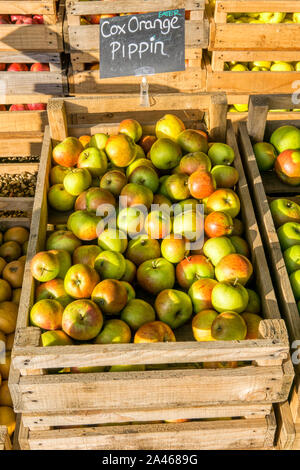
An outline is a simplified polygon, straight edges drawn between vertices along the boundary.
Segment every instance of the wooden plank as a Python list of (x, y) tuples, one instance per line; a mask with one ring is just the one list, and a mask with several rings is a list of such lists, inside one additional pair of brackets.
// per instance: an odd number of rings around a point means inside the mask
[[(278, 435), (279, 445), (281, 450), (292, 450), (293, 446), (296, 436), (296, 431), (292, 416), (290, 407), (288, 402), (283, 402), (285, 403), (278, 404), (277, 412), (278, 411), (277, 415), (278, 431), (277, 429)], [(275, 411), (276, 414), (276, 408)]]
[(282, 0), (220, 0), (216, 0), (216, 10), (219, 11), (219, 10), (227, 13), (248, 12), (252, 12), (252, 13), (265, 11), (272, 12), (288, 12), (286, 13), (297, 12), (299, 9), (299, 0), (289, 0), (285, 3), (282, 3)]
[(42, 14), (40, 15), (55, 14), (56, 12), (56, 4), (55, 0), (44, 0), (40, 1), (32, 0), (16, 0), (10, 1), (0, 0), (0, 15), (7, 14)]
[(8, 434), (7, 427), (5, 426), (0, 426), (0, 451), (3, 450), (12, 450), (12, 447), (10, 438)]
[(0, 197), (0, 210), (18, 210), (27, 212), (28, 211), (32, 211), (33, 204), (34, 198), (32, 197)]
[(9, 100), (9, 95), (11, 94), (19, 96), (19, 100), (23, 101), (23, 95), (36, 94), (45, 94), (50, 96), (57, 95), (63, 96), (62, 76), (62, 72), (17, 72), (19, 73), (3, 71), (5, 72), (0, 72), (0, 78), (2, 90), (5, 92), (6, 99)]
[(43, 130), (48, 121), (46, 111), (20, 111), (14, 112), (0, 111), (0, 126), (1, 132), (33, 132), (35, 131), (39, 132)]
[(29, 217), (8, 218), (1, 218), (0, 216), (0, 230), (6, 230), (11, 227), (18, 225), (29, 229), (30, 228), (30, 224), (31, 222)]
[[(25, 172), (34, 173), (38, 171), (39, 164), (37, 163), (7, 163), (1, 164), (1, 159), (0, 161), (0, 174), (10, 174), (12, 175), (17, 174), (21, 174)], [(1, 140), (0, 138), (0, 143), (2, 147), (2, 144)]]

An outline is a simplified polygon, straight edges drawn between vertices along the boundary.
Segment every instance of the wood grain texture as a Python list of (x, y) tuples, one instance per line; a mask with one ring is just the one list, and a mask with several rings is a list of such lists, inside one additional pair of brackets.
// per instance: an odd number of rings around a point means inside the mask
[(7, 431), (7, 427), (5, 426), (0, 426), (0, 451), (7, 450), (12, 450), (12, 446), (10, 438)]

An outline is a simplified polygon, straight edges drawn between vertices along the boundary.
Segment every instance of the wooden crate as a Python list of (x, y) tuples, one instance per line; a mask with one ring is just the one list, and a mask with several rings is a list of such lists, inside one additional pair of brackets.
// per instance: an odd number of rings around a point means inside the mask
[(8, 434), (6, 426), (0, 426), (0, 451), (7, 450), (12, 450), (12, 447), (11, 440)]
[(210, 23), (210, 29), (209, 50), (216, 50), (261, 50), (269, 51), (276, 50), (300, 50), (299, 28), (299, 24), (239, 24), (227, 23), (227, 14), (231, 13), (279, 12), (284, 12), (288, 13), (299, 12), (299, 0), (294, 0), (216, 0), (216, 7), (214, 13), (208, 5), (207, 10)]
[(224, 89), (229, 94), (242, 94), (247, 95), (251, 94), (272, 93), (276, 94), (283, 93), (293, 93), (293, 82), (300, 81), (300, 71), (279, 72), (263, 71), (244, 71), (240, 72), (224, 70), (224, 63), (230, 61), (245, 62), (260, 61), (264, 60), (269, 61), (300, 61), (300, 51), (213, 51), (211, 59), (207, 56), (205, 58), (207, 73), (207, 92), (219, 92)]
[[(256, 284), (261, 296), (265, 319), (261, 324), (261, 339), (255, 341), (199, 343), (192, 341), (190, 328), (183, 328), (177, 343), (108, 345), (104, 346), (94, 345), (44, 348), (40, 346), (40, 329), (28, 326), (28, 313), (34, 301), (35, 282), (30, 273), (30, 259), (44, 246), (48, 222), (56, 224), (47, 209), (48, 176), (51, 166), (52, 142), (47, 128), (45, 133), (38, 185), (34, 206), (23, 293), (21, 299), (13, 357), (14, 370), (10, 374), (9, 384), (16, 412), (22, 412), (24, 426), (28, 429), (29, 448), (93, 448), (98, 449), (131, 447), (140, 449), (173, 448), (214, 448), (273, 447), (275, 427), (272, 411), (273, 403), (279, 403), (280, 418), (285, 422), (284, 410), (294, 372), (288, 354), (288, 340), (284, 324), (281, 320), (243, 170), (232, 126), (229, 122), (225, 141), (233, 146), (236, 154), (235, 164), (240, 176), (238, 191), (241, 201), (243, 218), (247, 228), (246, 234), (252, 253), (252, 259), (256, 274)], [(57, 141), (68, 135), (78, 136), (84, 133), (108, 132), (115, 133), (119, 122), (124, 116), (140, 117), (139, 96), (121, 96), (57, 99), (51, 100), (48, 108), (52, 140)], [(183, 114), (188, 127), (199, 128), (204, 110), (210, 109), (208, 119), (211, 139), (225, 140), (227, 103), (223, 95), (156, 95), (150, 108), (143, 108), (141, 121), (146, 132), (153, 132), (155, 120), (167, 112)], [(88, 365), (139, 364), (166, 364), (170, 367), (151, 368), (143, 372), (76, 374), (48, 374), (46, 369)], [(196, 364), (217, 359), (221, 361), (240, 360), (250, 362), (245, 367), (224, 369), (199, 369)], [(158, 426), (137, 424), (121, 427), (114, 423), (145, 422), (181, 418), (204, 420), (190, 423), (162, 424)], [(209, 418), (234, 417), (228, 421), (211, 422)], [(110, 122), (99, 124), (100, 111), (103, 119), (109, 112)], [(82, 429), (66, 430), (65, 425), (86, 426)], [(101, 428), (95, 425), (108, 423), (112, 426)], [(182, 436), (182, 445), (176, 436)]]
[[(151, 2), (135, 0), (130, 1), (119, 0), (102, 2), (94, 1), (90, 2), (68, 1), (66, 18), (64, 30), (65, 41), (69, 46), (71, 64), (68, 75), (69, 86), (71, 95), (78, 95), (106, 93), (139, 93), (141, 78), (136, 76), (100, 79), (99, 70), (87, 70), (87, 64), (99, 62), (99, 25), (80, 25), (81, 16), (92, 14), (137, 12), (160, 11), (162, 4), (157, 0)], [(186, 35), (186, 58), (189, 62), (185, 71), (157, 74), (148, 77), (149, 87), (150, 92), (158, 93), (193, 92), (205, 91), (206, 70), (202, 62), (202, 49), (208, 46), (208, 22), (204, 14), (204, 1), (186, 0), (179, 2), (175, 0), (169, 0), (163, 4), (164, 9), (184, 8), (191, 10), (190, 17), (185, 23)]]
[(44, 20), (45, 24), (19, 25), (13, 24), (0, 24), (0, 51), (8, 51), (12, 52), (25, 51), (48, 51), (59, 52), (64, 50), (63, 41), (63, 26), (64, 4), (62, 1), (57, 7), (58, 2), (51, 0), (45, 0), (41, 1), (37, 0), (16, 0), (10, 1), (0, 0), (0, 14), (40, 14), (44, 15)]
[[(282, 120), (270, 120), (267, 114), (270, 109), (288, 106), (297, 107), (291, 103), (292, 95), (264, 96), (251, 97), (250, 101), (248, 125), (244, 122), (239, 124), (239, 132), (243, 161), (248, 177), (248, 183), (253, 195), (259, 223), (269, 259), (281, 313), (286, 322), (289, 333), (291, 344), (296, 340), (300, 340), (300, 317), (289, 279), (277, 234), (269, 206), (272, 196), (293, 198), (298, 189), (280, 182), (274, 172), (268, 172), (260, 173), (257, 165), (250, 138), (255, 142), (267, 139), (274, 130), (281, 125), (290, 124), (300, 127), (300, 118), (296, 119), (292, 112)], [(295, 365), (296, 377), (290, 400), (290, 406), (293, 422), (295, 426), (296, 437), (294, 448), (300, 449), (299, 443), (300, 439), (300, 390), (299, 386), (300, 374), (299, 366)], [(292, 353), (298, 354), (297, 348), (292, 348)]]
[(23, 104), (34, 103), (47, 103), (50, 97), (57, 96), (64, 96), (67, 92), (67, 79), (63, 65), (61, 54), (59, 53), (27, 51), (22, 53), (0, 52), (0, 63), (22, 63), (31, 64), (40, 62), (49, 64), (50, 72), (32, 72), (28, 71), (24, 72), (12, 72), (6, 71), (0, 72), (0, 104), (10, 104), (19, 103)]

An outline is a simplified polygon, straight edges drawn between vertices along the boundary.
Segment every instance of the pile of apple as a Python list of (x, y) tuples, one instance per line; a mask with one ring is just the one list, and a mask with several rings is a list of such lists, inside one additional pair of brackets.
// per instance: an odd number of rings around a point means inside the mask
[(291, 186), (296, 186), (300, 185), (300, 129), (292, 125), (286, 125), (278, 128), (273, 132), (270, 138), (270, 142), (259, 142), (254, 144), (253, 148), (258, 167), (262, 171), (266, 171), (274, 169), (279, 179), (284, 183)]
[(270, 204), (270, 208), (283, 254), (286, 266), (297, 305), (300, 314), (300, 205), (295, 201), (284, 198), (273, 199)]
[(18, 25), (25, 24), (44, 24), (44, 20), (43, 15), (36, 14), (34, 15), (25, 15), (14, 14), (10, 15), (0, 15), (0, 24), (14, 24)]
[[(300, 23), (300, 13), (294, 13), (272, 12), (264, 12), (244, 13), (240, 13), (231, 13), (227, 14), (227, 23), (233, 23), (270, 24), (283, 23)], [(213, 10), (215, 8), (216, 0), (209, 0), (209, 3)]]
[[(35, 303), (30, 310), (30, 323), (44, 330), (41, 336), (43, 346), (77, 344), (92, 342), (98, 344), (176, 341), (174, 331), (191, 321), (190, 330), (197, 341), (224, 340), (240, 340), (257, 338), (260, 318), (260, 298), (254, 290), (250, 289), (253, 272), (248, 243), (242, 238), (243, 224), (238, 217), (240, 210), (240, 199), (233, 189), (239, 178), (237, 170), (231, 165), (235, 157), (233, 149), (224, 143), (208, 143), (207, 133), (186, 128), (178, 117), (168, 114), (156, 123), (156, 135), (144, 135), (141, 125), (135, 119), (126, 119), (120, 123), (117, 135), (96, 134), (92, 136), (69, 137), (54, 147), (48, 201), (52, 210), (66, 213), (67, 224), (52, 232), (46, 242), (46, 250), (36, 254), (31, 261), (32, 276), (37, 280)], [(195, 246), (194, 241), (204, 237), (205, 243)], [(199, 208), (200, 202), (204, 205), (205, 219)], [(114, 221), (116, 226), (107, 225), (107, 221)], [(121, 370), (118, 365), (109, 370)]]
[(29, 234), (26, 228), (16, 226), (8, 229), (5, 233), (0, 232), (0, 425), (7, 426), (9, 435), (13, 434), (15, 427), (15, 415), (13, 409), (13, 405), (8, 386), (8, 379), (11, 360), (10, 358), (14, 340), (14, 335), (21, 292)]
[(262, 61), (244, 62), (240, 62), (233, 61), (224, 63), (224, 71), (235, 71), (239, 72), (246, 71), (268, 71), (275, 72), (296, 71), (300, 71), (300, 61), (296, 62), (272, 61)]

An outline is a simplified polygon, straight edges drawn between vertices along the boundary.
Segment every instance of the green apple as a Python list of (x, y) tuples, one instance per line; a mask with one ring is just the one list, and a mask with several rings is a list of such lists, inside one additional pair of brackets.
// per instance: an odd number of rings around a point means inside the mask
[(293, 273), (295, 271), (300, 269), (300, 245), (295, 245), (293, 246), (292, 246), (283, 252), (286, 267), (289, 274)]
[(51, 207), (56, 210), (63, 212), (72, 210), (75, 204), (76, 196), (73, 196), (66, 191), (63, 184), (55, 184), (49, 188), (47, 198), (48, 196), (48, 202)]
[(169, 170), (175, 168), (180, 162), (182, 155), (182, 151), (180, 146), (175, 142), (167, 138), (159, 138), (152, 146), (150, 152), (150, 157), (152, 162), (156, 168), (163, 170)]
[(249, 295), (245, 287), (238, 283), (233, 284), (228, 282), (220, 282), (213, 288), (211, 298), (213, 307), (216, 311), (220, 312), (229, 311), (233, 311), (237, 313), (242, 313), (246, 308), (248, 304), (249, 300)]
[(247, 306), (245, 310), (250, 313), (257, 314), (259, 314), (261, 310), (261, 301), (259, 296), (254, 290), (246, 288), (247, 291), (249, 296), (249, 300)]
[(294, 12), (292, 16), (293, 22), (296, 23), (300, 23), (300, 13), (298, 12)]
[(237, 313), (233, 311), (227, 311), (222, 313), (216, 317), (212, 324), (211, 329), (211, 335), (213, 339), (218, 340), (228, 341), (233, 340), (240, 341), (245, 339), (247, 334), (247, 326), (242, 316)]
[(146, 366), (144, 365), (115, 365), (110, 367), (109, 372), (122, 372), (139, 371), (144, 371), (146, 370)]
[(287, 222), (295, 222), (300, 223), (300, 206), (295, 202), (288, 199), (282, 198), (274, 199), (270, 204), (270, 208), (274, 222), (276, 228), (282, 225)]
[(300, 225), (299, 223), (291, 222), (287, 222), (279, 228), (277, 232), (281, 247), (283, 251), (284, 251), (290, 247), (296, 245), (300, 245)]
[(280, 23), (285, 19), (286, 13), (278, 12), (273, 12), (271, 13), (269, 12), (259, 13), (259, 19), (265, 23)]
[(140, 233), (143, 228), (145, 220), (144, 213), (137, 207), (128, 207), (121, 210), (118, 215), (117, 220), (117, 224), (118, 228), (124, 232), (129, 234), (131, 237), (136, 236)]
[(89, 147), (94, 147), (100, 150), (104, 150), (106, 145), (106, 143), (109, 137), (107, 134), (101, 133), (97, 133), (92, 136), (90, 141), (89, 143)]
[(185, 293), (181, 291), (173, 289), (166, 289), (159, 293), (155, 301), (155, 309), (157, 313), (159, 320), (169, 325), (172, 329), (176, 329), (184, 324), (191, 318), (193, 311), (192, 301), (189, 296)]
[(63, 185), (67, 192), (73, 196), (77, 196), (83, 192), (91, 186), (92, 180), (91, 174), (88, 169), (84, 168), (76, 168), (67, 173), (64, 178)]
[(236, 251), (236, 253), (240, 254), (246, 257), (250, 257), (250, 252), (248, 243), (242, 237), (235, 235), (231, 236), (230, 235), (230, 240)]
[(220, 237), (217, 237), (209, 239), (205, 242), (203, 248), (203, 252), (209, 259), (215, 267), (223, 257), (227, 255), (232, 253), (236, 253), (236, 250), (230, 239), (224, 236)]
[(47, 331), (41, 334), (41, 336), (42, 346), (46, 347), (53, 346), (57, 346), (72, 345), (73, 343), (72, 339), (64, 332), (61, 330), (55, 330), (53, 331)]
[(247, 71), (249, 70), (248, 67), (240, 63), (237, 64), (230, 67), (230, 71), (239, 72)]
[(294, 68), (292, 64), (291, 63), (280, 61), (282, 62), (279, 62), (273, 63), (270, 69), (272, 72), (275, 71), (281, 72), (282, 71), (294, 71)]
[(278, 128), (272, 133), (270, 140), (271, 144), (274, 146), (278, 153), (280, 153), (286, 150), (294, 149), (296, 150), (300, 148), (300, 129), (292, 125), (286, 125)]
[(96, 257), (94, 267), (100, 275), (102, 280), (105, 279), (117, 279), (117, 280), (121, 279), (125, 272), (126, 268), (126, 263), (124, 258), (122, 254), (114, 251), (105, 250)]
[(130, 283), (129, 282), (120, 280), (120, 281), (125, 288), (126, 288), (128, 297), (128, 302), (136, 297), (136, 294), (134, 289)]
[(130, 300), (124, 308), (121, 313), (121, 318), (131, 329), (135, 331), (139, 329), (143, 324), (155, 321), (156, 318), (154, 309), (149, 303), (141, 299), (135, 299)]
[(255, 144), (254, 144), (253, 148), (258, 167), (260, 171), (267, 171), (273, 168), (277, 157), (277, 154), (275, 149), (272, 144), (265, 142), (259, 142)]
[(203, 216), (200, 212), (192, 210), (188, 210), (190, 211), (185, 211), (175, 216), (173, 226), (173, 231), (175, 235), (180, 235), (184, 237), (190, 241), (194, 241), (199, 238), (199, 235), (204, 235), (203, 226)]
[(126, 177), (129, 178), (135, 169), (136, 169), (141, 166), (146, 166), (151, 168), (154, 169), (154, 166), (150, 159), (144, 158), (138, 158), (140, 159), (136, 159), (127, 167), (126, 172)]
[(272, 63), (269, 61), (254, 61), (250, 63), (250, 67), (252, 68), (253, 67), (257, 67), (261, 68), (270, 69)]
[(234, 151), (229, 145), (222, 143), (213, 143), (209, 149), (208, 154), (208, 155), (211, 160), (213, 165), (231, 165), (234, 160), (235, 156)]
[(226, 165), (217, 165), (212, 168), (211, 173), (215, 179), (217, 186), (217, 188), (233, 188), (237, 183), (239, 179), (239, 175), (238, 171), (234, 167)]
[(106, 155), (104, 151), (94, 147), (89, 147), (85, 149), (80, 155), (77, 164), (77, 168), (84, 168), (88, 169), (92, 176), (93, 177), (98, 177), (103, 175), (107, 169), (107, 159)]
[(248, 112), (248, 104), (233, 104), (234, 109), (238, 112)]
[(168, 177), (165, 184), (168, 195), (171, 200), (176, 201), (185, 200), (190, 197), (190, 192), (188, 186), (188, 176), (184, 174), (178, 173), (179, 174), (175, 174), (168, 176)]
[(298, 271), (295, 271), (289, 276), (292, 288), (295, 298), (297, 302), (300, 300), (300, 270), (296, 270)]
[(107, 228), (99, 235), (98, 240), (98, 244), (102, 250), (108, 250), (115, 251), (123, 254), (127, 247), (128, 243), (127, 236), (125, 232), (112, 228)]
[(159, 178), (155, 169), (145, 165), (140, 165), (134, 169), (131, 173), (129, 178), (129, 182), (132, 183), (141, 184), (145, 186), (151, 190), (152, 192), (156, 192), (159, 186)]

